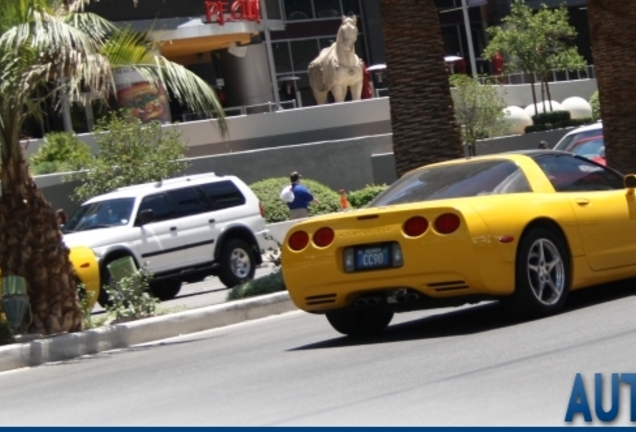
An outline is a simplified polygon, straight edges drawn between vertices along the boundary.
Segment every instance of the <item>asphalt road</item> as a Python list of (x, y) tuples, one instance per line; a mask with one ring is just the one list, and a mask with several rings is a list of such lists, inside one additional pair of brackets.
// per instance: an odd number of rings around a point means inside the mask
[[(593, 373), (636, 372), (636, 305), (634, 281), (571, 295), (566, 310), (557, 316), (522, 323), (508, 318), (496, 303), (399, 315), (381, 337), (357, 340), (340, 337), (323, 318), (300, 311), (99, 355), (0, 374), (0, 416), (4, 425), (483, 425), (562, 425), (576, 372), (583, 374), (593, 412)], [(629, 388), (622, 386), (619, 425), (629, 423)]]

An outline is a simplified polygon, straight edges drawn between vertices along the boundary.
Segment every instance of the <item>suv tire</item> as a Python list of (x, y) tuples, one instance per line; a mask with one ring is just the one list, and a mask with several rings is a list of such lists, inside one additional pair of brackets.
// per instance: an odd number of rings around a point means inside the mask
[(175, 298), (181, 289), (182, 283), (180, 280), (173, 279), (171, 280), (166, 280), (154, 282), (150, 282), (150, 290), (153, 296), (157, 298), (162, 301), (171, 300)]
[(255, 260), (252, 248), (249, 244), (242, 240), (234, 239), (224, 245), (221, 253), (219, 279), (226, 287), (231, 288), (243, 282), (253, 279), (256, 268)]

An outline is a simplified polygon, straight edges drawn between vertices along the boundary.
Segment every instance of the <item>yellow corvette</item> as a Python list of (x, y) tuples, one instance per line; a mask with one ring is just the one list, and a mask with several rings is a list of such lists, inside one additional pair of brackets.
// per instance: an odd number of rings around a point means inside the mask
[(87, 305), (90, 311), (93, 308), (98, 298), (100, 290), (100, 274), (98, 261), (92, 249), (88, 247), (75, 246), (70, 249), (69, 258), (81, 283), (84, 284), (85, 295), (87, 296)]
[(97, 301), (100, 290), (100, 278), (99, 265), (96, 257), (92, 249), (88, 247), (79, 246), (75, 246), (70, 249), (69, 259), (74, 268), (78, 279), (84, 286), (84, 291), (83, 295), (87, 295), (87, 305), (89, 309), (92, 309)]
[(308, 312), (324, 314), (335, 330), (347, 335), (360, 335), (380, 332), (386, 328), (396, 312), (458, 305), (496, 299), (515, 314), (538, 316), (554, 313), (562, 307), (570, 290), (636, 276), (636, 175), (624, 176), (609, 168), (570, 153), (535, 150), (456, 160), (426, 166), (407, 173), (362, 210), (310, 218), (295, 225), (287, 233), (282, 249), (282, 273), (291, 298), (297, 307)]

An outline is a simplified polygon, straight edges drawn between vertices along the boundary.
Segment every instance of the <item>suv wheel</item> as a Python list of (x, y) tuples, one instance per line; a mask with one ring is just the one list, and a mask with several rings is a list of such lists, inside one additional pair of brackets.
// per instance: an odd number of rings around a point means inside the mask
[(253, 279), (256, 268), (254, 256), (249, 244), (242, 240), (235, 239), (226, 243), (222, 250), (220, 263), (221, 267), (219, 273), (219, 278), (226, 287), (231, 288), (245, 281)]
[(150, 290), (153, 295), (157, 298), (162, 301), (170, 300), (175, 298), (181, 289), (182, 283), (180, 280), (176, 280), (168, 280), (153, 282), (150, 283)]

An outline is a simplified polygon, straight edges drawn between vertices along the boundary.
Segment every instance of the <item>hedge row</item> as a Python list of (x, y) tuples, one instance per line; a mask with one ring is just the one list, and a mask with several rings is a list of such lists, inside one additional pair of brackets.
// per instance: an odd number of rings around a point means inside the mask
[[(280, 192), (284, 186), (289, 185), (289, 179), (284, 177), (266, 179), (249, 185), (260, 201), (264, 209), (266, 222), (269, 223), (281, 222), (288, 219), (289, 211), (286, 203), (280, 199)], [(312, 194), (321, 204), (310, 204), (310, 215), (312, 216), (337, 212), (341, 210), (340, 197), (338, 193), (321, 183), (310, 179), (302, 179), (302, 184), (308, 188)], [(386, 185), (379, 186), (375, 185), (371, 185), (362, 189), (348, 193), (348, 199), (352, 208), (360, 208), (367, 204), (387, 187)]]
[(581, 126), (586, 124), (590, 124), (594, 122), (593, 118), (589, 118), (577, 119), (571, 119), (567, 121), (563, 121), (554, 123), (550, 123), (535, 125), (528, 126), (524, 129), (525, 133), (530, 133), (534, 132), (545, 131), (554, 129), (572, 127), (576, 127)]

